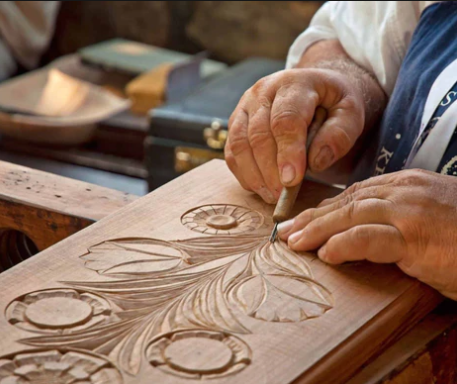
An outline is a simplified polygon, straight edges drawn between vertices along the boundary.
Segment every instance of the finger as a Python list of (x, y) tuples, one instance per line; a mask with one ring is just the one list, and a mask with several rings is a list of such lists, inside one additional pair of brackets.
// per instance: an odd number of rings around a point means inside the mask
[(250, 116), (249, 120), (248, 137), (250, 145), (252, 149), (253, 155), (263, 178), (268, 189), (277, 201), (282, 190), (282, 186), (279, 175), (279, 172), (276, 160), (277, 156), (277, 148), (276, 143), (270, 129), (270, 108), (269, 104), (264, 105), (256, 104), (255, 111)]
[[(355, 143), (363, 131), (365, 118), (363, 106), (357, 98), (349, 92), (343, 92), (342, 90), (347, 88), (347, 84), (337, 85), (338, 81), (333, 79), (330, 84), (326, 84), (333, 92), (320, 93), (320, 104), (327, 109), (327, 119), (316, 135), (310, 147), (308, 158), (310, 162), (309, 166), (312, 171), (317, 172), (324, 171), (348, 153)], [(324, 77), (324, 83), (330, 81)]]
[(229, 128), (230, 136), (229, 138), (230, 150), (236, 162), (238, 172), (240, 173), (241, 177), (247, 185), (249, 189), (261, 196), (264, 201), (271, 204), (275, 202), (274, 198), (267, 188), (253, 155), (248, 138), (248, 114), (243, 110), (238, 113), (233, 120), (232, 124)]
[(321, 246), (333, 236), (358, 225), (369, 224), (389, 224), (391, 219), (391, 204), (385, 200), (373, 199), (358, 201), (352, 203), (310, 222), (304, 229), (289, 236), (288, 243), (291, 249), (305, 251), (315, 249)]
[(312, 91), (307, 92), (301, 87), (290, 85), (279, 88), (277, 92), (271, 109), (270, 122), (271, 131), (277, 146), (277, 161), (281, 182), (285, 186), (292, 186), (296, 185), (303, 180), (306, 168), (306, 149), (307, 129), (310, 124), (313, 117), (316, 105), (317, 97), (316, 93)]
[(240, 171), (237, 166), (236, 161), (230, 149), (229, 139), (228, 139), (225, 146), (224, 151), (224, 157), (227, 164), (227, 165), (238, 181), (239, 183), (245, 190), (252, 191), (248, 185), (244, 180)]
[[(370, 188), (386, 186), (391, 183), (396, 179), (396, 174), (386, 174), (384, 175), (376, 176), (353, 184), (341, 193), (336, 196), (335, 197), (323, 200), (317, 207), (322, 207), (333, 204), (341, 200), (348, 199), (351, 195), (367, 193), (366, 194), (372, 193), (376, 190)], [(370, 191), (362, 191), (367, 189), (370, 189)], [(381, 189), (378, 190), (381, 191)]]
[(366, 260), (378, 263), (399, 263), (407, 255), (407, 247), (402, 235), (397, 228), (389, 225), (360, 225), (352, 228), (344, 232), (331, 237), (325, 245), (318, 251), (318, 255), (321, 260), (330, 264), (339, 264), (347, 261)]
[(332, 203), (322, 204), (315, 208), (308, 209), (299, 214), (295, 218), (279, 224), (278, 229), (278, 235), (282, 240), (287, 241), (290, 235), (303, 229), (311, 222), (356, 201), (359, 201), (371, 199), (387, 199), (390, 194), (389, 189), (384, 186), (377, 186), (373, 187), (369, 187), (365, 189), (360, 189), (337, 200)]

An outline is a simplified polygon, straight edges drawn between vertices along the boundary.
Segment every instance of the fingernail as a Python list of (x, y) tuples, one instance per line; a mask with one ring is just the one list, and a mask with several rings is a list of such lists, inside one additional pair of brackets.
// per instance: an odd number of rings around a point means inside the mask
[(318, 252), (318, 257), (324, 261), (325, 261), (326, 257), (326, 247), (325, 245), (321, 247)]
[(287, 234), (292, 228), (294, 223), (294, 219), (293, 219), (282, 222), (278, 226), (278, 231), (279, 235), (283, 236)]
[(301, 237), (303, 232), (303, 230), (301, 230), (299, 231), (294, 233), (289, 237), (288, 242), (291, 244), (293, 244), (297, 242)]
[(320, 170), (324, 170), (330, 166), (333, 162), (334, 158), (334, 154), (332, 150), (331, 150), (329, 146), (323, 146), (320, 151), (314, 160), (314, 169), (320, 171)]
[(296, 175), (295, 168), (290, 164), (286, 164), (282, 169), (281, 176), (281, 180), (283, 184), (288, 184), (294, 180)]

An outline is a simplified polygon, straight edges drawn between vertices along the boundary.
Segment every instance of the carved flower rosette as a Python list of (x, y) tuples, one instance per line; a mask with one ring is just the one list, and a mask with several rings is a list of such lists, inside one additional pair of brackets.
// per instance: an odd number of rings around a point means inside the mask
[[(251, 333), (243, 320), (243, 314), (259, 321), (274, 322), (299, 322), (322, 315), (333, 306), (332, 294), (314, 279), (306, 258), (293, 252), (280, 240), (270, 244), (267, 234), (259, 234), (255, 231), (264, 224), (264, 218), (260, 213), (241, 207), (226, 205), (211, 205), (186, 212), (182, 218), (183, 225), (204, 234), (200, 237), (170, 241), (147, 238), (129, 238), (109, 240), (90, 247), (87, 254), (82, 257), (86, 267), (110, 278), (106, 281), (66, 282), (74, 291), (87, 293), (113, 304), (117, 312), (108, 321), (81, 329), (25, 339), (23, 343), (44, 348), (67, 347), (89, 349), (108, 356), (126, 372), (133, 375), (138, 374), (142, 361), (146, 360), (153, 366), (165, 372), (191, 378), (211, 378), (238, 372), (248, 366), (252, 355), (247, 344), (236, 336)], [(183, 367), (175, 362), (180, 357), (176, 345), (185, 343), (180, 338), (197, 337), (195, 331), (200, 329), (195, 346), (210, 344), (224, 352), (231, 363), (219, 361), (210, 366)], [(168, 352), (174, 359), (164, 359)], [(27, 307), (23, 312), (27, 319)], [(204, 232), (205, 226), (212, 229)]]
[(8, 356), (0, 357), (0, 383), (11, 384), (74, 384), (78, 383), (85, 384), (122, 384), (122, 377), (119, 371), (105, 357), (83, 351), (71, 350), (39, 350), (37, 351), (27, 351)]

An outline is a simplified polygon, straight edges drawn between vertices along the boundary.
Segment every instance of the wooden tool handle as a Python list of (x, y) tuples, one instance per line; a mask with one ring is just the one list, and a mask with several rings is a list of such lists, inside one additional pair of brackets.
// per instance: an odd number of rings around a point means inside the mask
[(289, 218), (295, 203), (296, 199), (301, 187), (302, 183), (301, 181), (299, 184), (293, 187), (284, 187), (282, 191), (273, 214), (273, 218), (274, 222), (283, 222)]
[[(291, 187), (284, 187), (282, 191), (273, 214), (273, 218), (274, 222), (281, 222), (287, 220), (290, 216), (296, 200), (298, 194), (302, 185), (302, 181), (298, 185)], [(325, 120), (327, 116), (326, 110), (321, 107), (317, 107), (314, 118), (308, 130), (307, 153), (313, 139)]]

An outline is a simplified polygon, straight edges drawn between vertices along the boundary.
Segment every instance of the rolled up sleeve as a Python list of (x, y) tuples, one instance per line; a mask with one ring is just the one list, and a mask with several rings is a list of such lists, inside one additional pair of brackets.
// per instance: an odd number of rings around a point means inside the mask
[(321, 40), (338, 39), (349, 56), (358, 64), (373, 73), (386, 93), (390, 95), (393, 90), (400, 67), (423, 9), (434, 2), (412, 1), (369, 1), (365, 2), (345, 1), (333, 1), (325, 3), (315, 15), (309, 27), (298, 37), (289, 50), (286, 67), (291, 69), (297, 65), (305, 51), (312, 45)]

